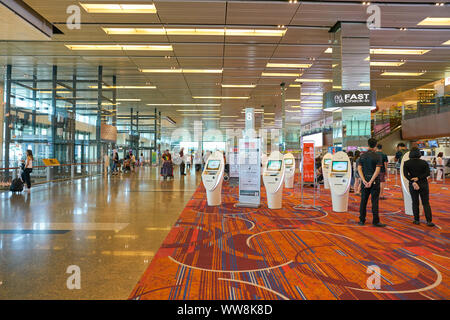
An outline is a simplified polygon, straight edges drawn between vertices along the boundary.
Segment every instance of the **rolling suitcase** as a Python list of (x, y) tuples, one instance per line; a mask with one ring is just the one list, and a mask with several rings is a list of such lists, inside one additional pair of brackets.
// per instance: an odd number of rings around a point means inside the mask
[(14, 192), (22, 192), (24, 188), (24, 184), (22, 180), (20, 178), (16, 178), (11, 181), (10, 191)]

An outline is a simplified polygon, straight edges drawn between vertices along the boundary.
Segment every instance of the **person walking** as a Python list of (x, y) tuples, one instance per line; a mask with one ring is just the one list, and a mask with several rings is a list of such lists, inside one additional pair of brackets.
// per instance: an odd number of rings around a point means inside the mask
[(33, 169), (33, 162), (34, 158), (33, 155), (32, 150), (27, 150), (26, 153), (27, 157), (23, 168), (23, 171), (21, 175), (22, 180), (25, 184), (28, 192), (30, 192), (31, 186), (31, 179), (30, 175)]
[(377, 148), (377, 154), (379, 154), (382, 160), (382, 164), (379, 176), (380, 178), (380, 199), (383, 200), (385, 199), (384, 194), (384, 190), (386, 182), (386, 175), (388, 162), (388, 158), (386, 154), (382, 151), (382, 145), (378, 143)]
[(367, 205), (370, 196), (371, 197), (372, 207), (372, 213), (373, 217), (372, 222), (373, 226), (380, 227), (385, 227), (385, 224), (380, 223), (379, 214), (379, 206), (378, 208), (380, 189), (380, 184), (379, 175), (382, 165), (382, 160), (380, 155), (376, 153), (377, 140), (371, 137), (368, 141), (369, 150), (360, 157), (358, 165), (358, 169), (359, 175), (362, 181), (361, 191), (360, 215), (358, 225), (365, 225)]
[(185, 172), (185, 163), (184, 152), (184, 148), (181, 148), (180, 153), (179, 151), (179, 156), (181, 161), (180, 166), (180, 174), (181, 176), (186, 175)]
[(403, 169), (404, 175), (409, 182), (409, 190), (411, 195), (414, 218), (413, 224), (420, 224), (419, 209), (419, 197), (421, 199), (427, 223), (427, 226), (432, 227), (436, 225), (432, 221), (432, 213), (429, 201), (429, 191), (428, 178), (430, 175), (430, 171), (428, 163), (424, 160), (420, 159), (421, 155), (419, 148), (414, 148), (410, 151), (409, 160), (405, 161)]

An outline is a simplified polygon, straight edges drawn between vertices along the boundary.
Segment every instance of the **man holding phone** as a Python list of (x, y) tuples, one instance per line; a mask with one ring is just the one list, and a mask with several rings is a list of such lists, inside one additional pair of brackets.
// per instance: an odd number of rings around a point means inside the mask
[(379, 175), (383, 164), (381, 156), (376, 153), (377, 140), (371, 137), (368, 141), (369, 150), (360, 157), (358, 168), (358, 172), (361, 179), (361, 192), (360, 215), (358, 224), (363, 225), (365, 224), (367, 209), (367, 204), (370, 196), (371, 197), (372, 207), (372, 213), (373, 217), (372, 224), (377, 227), (385, 227), (385, 224), (380, 223), (378, 208), (380, 191), (380, 182)]

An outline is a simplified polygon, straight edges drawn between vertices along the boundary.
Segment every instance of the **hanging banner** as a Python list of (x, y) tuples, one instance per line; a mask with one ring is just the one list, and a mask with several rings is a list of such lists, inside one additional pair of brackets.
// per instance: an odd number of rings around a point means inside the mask
[(314, 146), (314, 142), (304, 142), (303, 145), (303, 154), (302, 158), (303, 170), (303, 182), (314, 183), (315, 161)]
[(250, 139), (239, 139), (239, 200), (240, 204), (260, 205), (260, 199), (261, 181), (260, 172), (261, 168), (260, 147), (260, 139)]

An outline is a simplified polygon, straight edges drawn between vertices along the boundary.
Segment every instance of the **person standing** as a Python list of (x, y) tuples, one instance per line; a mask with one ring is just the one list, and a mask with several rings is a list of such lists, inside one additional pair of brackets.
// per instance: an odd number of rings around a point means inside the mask
[(388, 162), (388, 158), (386, 154), (382, 151), (382, 145), (378, 143), (377, 148), (377, 154), (379, 154), (380, 155), (382, 160), (382, 164), (379, 176), (380, 178), (380, 199), (384, 200), (385, 199), (384, 194), (384, 190), (386, 182), (386, 175)]
[(27, 191), (30, 192), (31, 186), (31, 179), (30, 175), (33, 169), (33, 162), (34, 158), (33, 155), (32, 150), (27, 150), (26, 153), (27, 156), (24, 167), (21, 177), (27, 188)]
[(436, 180), (438, 181), (443, 181), (444, 169), (443, 152), (441, 152), (437, 155), (436, 162), (437, 175)]
[(181, 176), (186, 175), (185, 172), (185, 163), (184, 152), (184, 148), (181, 148), (180, 153), (179, 151), (179, 156), (181, 161), (180, 166), (180, 174)]
[(378, 208), (380, 189), (380, 184), (379, 175), (382, 165), (382, 160), (380, 155), (376, 153), (377, 140), (371, 137), (368, 141), (369, 150), (360, 157), (358, 165), (358, 169), (359, 175), (362, 181), (361, 191), (360, 215), (358, 225), (365, 225), (367, 205), (370, 196), (371, 197), (372, 207), (372, 216), (373, 214), (372, 224), (377, 227), (385, 227), (385, 224), (380, 223)]
[(394, 158), (397, 163), (396, 167), (397, 167), (398, 171), (400, 168), (402, 159), (404, 154), (408, 151), (405, 144), (401, 142), (397, 144), (397, 151)]
[(145, 161), (143, 153), (141, 153), (139, 161), (139, 166), (142, 167), (144, 166)]
[(118, 174), (119, 157), (118, 153), (116, 149), (114, 149), (113, 152), (113, 157), (112, 161), (113, 161), (112, 169), (112, 173), (113, 175)]
[(413, 224), (420, 224), (419, 209), (419, 197), (421, 199), (427, 223), (427, 226), (432, 227), (436, 225), (432, 221), (432, 213), (429, 201), (429, 191), (428, 178), (430, 174), (429, 164), (424, 160), (420, 159), (421, 155), (419, 149), (414, 148), (410, 151), (409, 160), (405, 161), (403, 169), (404, 174), (409, 183), (409, 190), (411, 195), (414, 218)]

